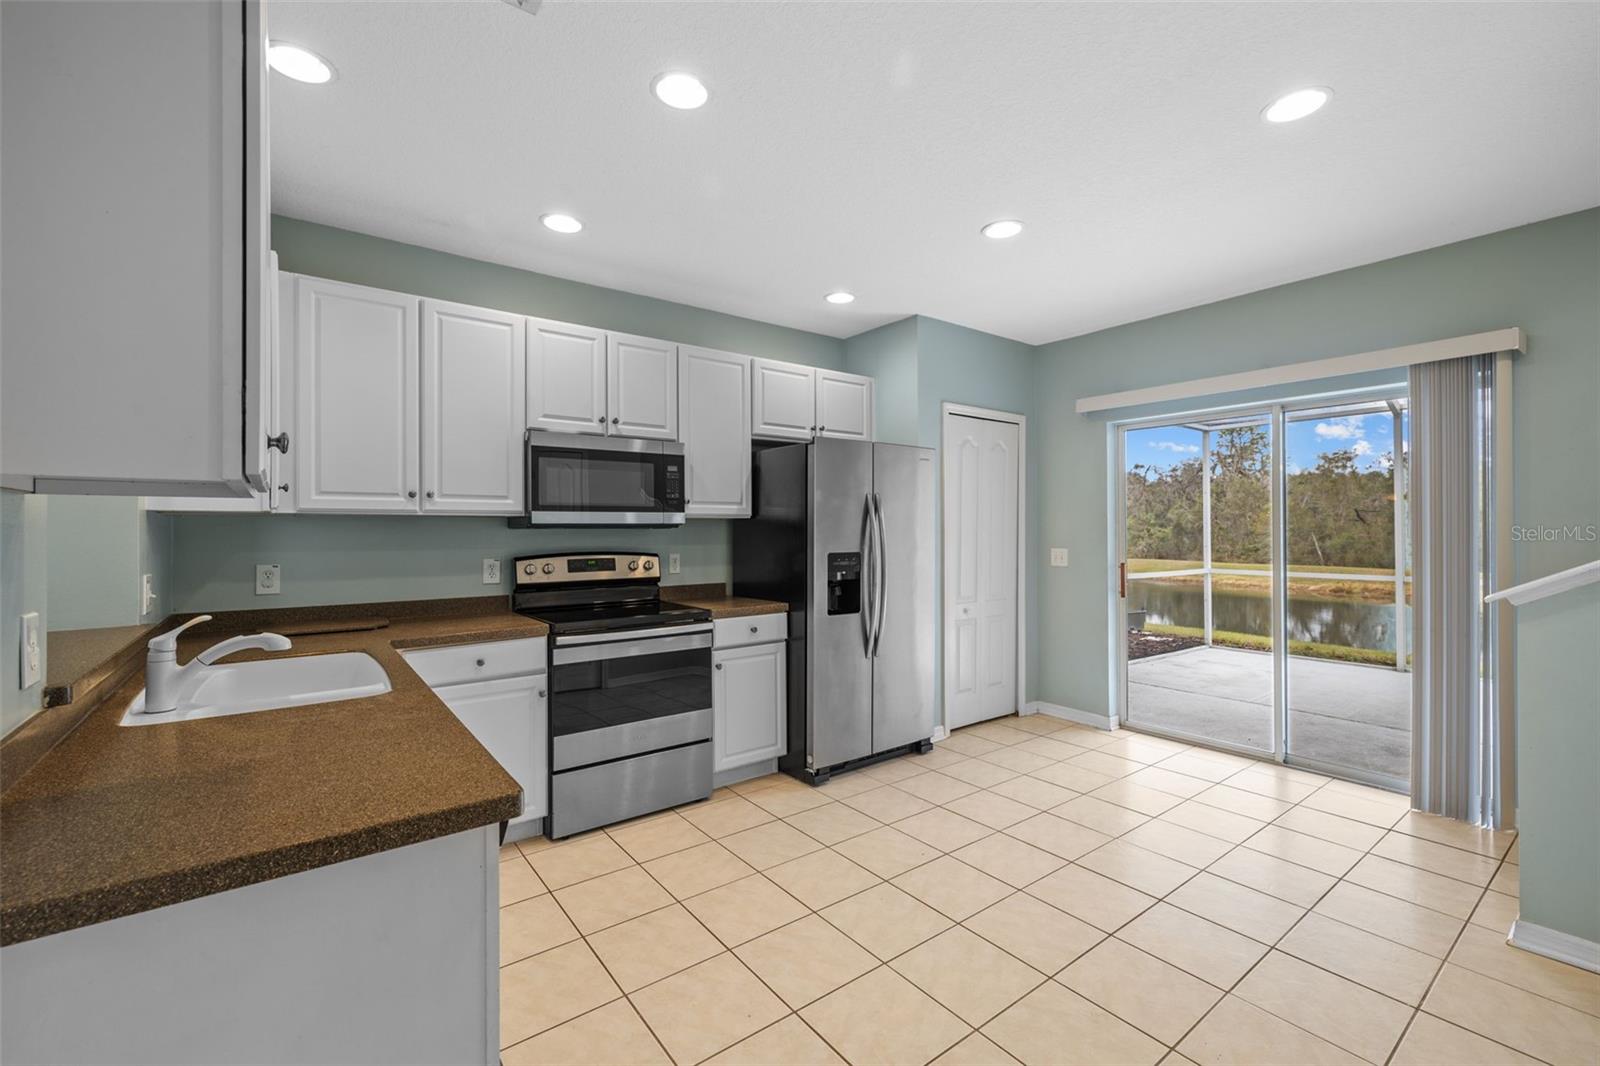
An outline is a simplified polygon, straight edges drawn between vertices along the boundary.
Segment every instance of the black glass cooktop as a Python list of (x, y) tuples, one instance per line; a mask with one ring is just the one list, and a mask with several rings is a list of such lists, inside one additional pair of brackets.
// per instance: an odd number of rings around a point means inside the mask
[(676, 625), (707, 621), (711, 618), (709, 610), (663, 601), (616, 604), (556, 607), (519, 607), (519, 613), (546, 622), (556, 635), (564, 635)]

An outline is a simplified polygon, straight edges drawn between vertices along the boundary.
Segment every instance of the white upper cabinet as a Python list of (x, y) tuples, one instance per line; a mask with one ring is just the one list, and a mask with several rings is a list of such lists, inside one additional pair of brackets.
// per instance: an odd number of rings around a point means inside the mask
[(679, 409), (685, 453), (685, 512), (687, 517), (749, 517), (751, 513), (751, 357), (688, 346), (679, 347)]
[(421, 384), (422, 508), (424, 512), (515, 514), (521, 510), (523, 493), (522, 431), (525, 425), (524, 353), (525, 321), (523, 316), (425, 298), (422, 302)]
[(607, 430), (606, 362), (606, 335), (603, 330), (528, 317), (526, 321), (527, 341), (526, 381), (526, 425), (530, 428), (572, 433), (604, 434)]
[(874, 382), (872, 378), (828, 370), (817, 370), (816, 375), (816, 414), (818, 435), (849, 439), (874, 440), (873, 412), (874, 408)]
[(264, 485), (258, 360), (265, 333), (267, 221), (264, 24), (262, 5), (239, 0), (203, 3), (0, 3), (4, 57), (4, 219), (0, 231), (0, 257), (5, 263), (5, 306), (0, 328), (0, 485), (33, 492), (245, 496)]
[(809, 440), (814, 436), (816, 423), (815, 370), (811, 367), (772, 360), (756, 358), (752, 360), (752, 435), (758, 438), (796, 440)]
[(607, 335), (607, 395), (608, 433), (619, 436), (670, 440), (678, 440), (678, 347), (674, 344), (642, 337), (612, 333)]
[(308, 277), (297, 280), (295, 365), (297, 438), (292, 445), (297, 481), (297, 505), (301, 511), (417, 511), (419, 488), (419, 368), (418, 349), (419, 297)]

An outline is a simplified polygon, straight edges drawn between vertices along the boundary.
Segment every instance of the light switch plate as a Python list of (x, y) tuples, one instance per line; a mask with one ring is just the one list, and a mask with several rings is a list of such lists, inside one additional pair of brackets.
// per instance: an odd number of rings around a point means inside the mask
[(1068, 567), (1068, 549), (1064, 548), (1050, 548), (1050, 565), (1053, 567)]
[(279, 564), (256, 564), (255, 594), (260, 595), (276, 595), (281, 593), (281, 576)]
[(681, 555), (678, 553), (669, 553), (668, 560), (668, 573), (673, 575), (681, 573)]
[(500, 560), (486, 557), (482, 562), (482, 584), (499, 584), (501, 579), (501, 567)]
[(36, 611), (21, 615), (19, 659), (19, 688), (26, 689), (40, 682), (42, 653), (41, 647), (40, 616)]
[(141, 615), (149, 614), (157, 598), (153, 586), (153, 574), (142, 574), (140, 590)]

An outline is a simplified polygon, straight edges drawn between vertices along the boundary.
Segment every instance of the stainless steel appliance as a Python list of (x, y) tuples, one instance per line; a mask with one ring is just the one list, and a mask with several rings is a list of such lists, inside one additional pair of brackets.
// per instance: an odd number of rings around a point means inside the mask
[(509, 520), (515, 528), (542, 525), (571, 526), (674, 526), (685, 522), (683, 444), (675, 442), (527, 430), (525, 438), (525, 496), (527, 515)]
[(530, 556), (516, 559), (513, 609), (550, 625), (550, 812), (546, 833), (554, 839), (709, 796), (712, 790), (712, 624), (707, 610), (662, 601), (659, 595), (660, 561), (655, 554), (603, 552)]
[(754, 518), (732, 524), (734, 593), (785, 601), (790, 606), (788, 753), (779, 766), (802, 779), (820, 785), (834, 773), (908, 750), (927, 750), (935, 727), (935, 454), (931, 449), (824, 438), (811, 443), (766, 448), (754, 456)]

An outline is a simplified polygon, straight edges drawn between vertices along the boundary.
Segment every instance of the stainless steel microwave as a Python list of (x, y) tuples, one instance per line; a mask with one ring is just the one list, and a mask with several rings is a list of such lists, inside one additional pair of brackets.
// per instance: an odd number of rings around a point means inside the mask
[(525, 494), (527, 517), (512, 520), (515, 526), (674, 526), (685, 522), (683, 445), (673, 442), (527, 430), (525, 441)]

